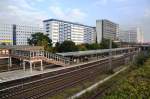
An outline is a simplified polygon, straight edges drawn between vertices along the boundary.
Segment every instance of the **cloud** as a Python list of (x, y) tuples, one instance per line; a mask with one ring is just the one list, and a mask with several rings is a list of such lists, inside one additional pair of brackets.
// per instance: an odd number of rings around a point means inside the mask
[(74, 9), (69, 8), (65, 9), (65, 10), (58, 6), (50, 6), (50, 10), (54, 16), (55, 17), (61, 19), (72, 21), (77, 21), (78, 22), (82, 21), (86, 18), (87, 14), (83, 12), (79, 9), (77, 8), (72, 8)]
[[(42, 20), (48, 17), (46, 13), (47, 12), (42, 11), (31, 6), (29, 1), (27, 0), (2, 0), (0, 4), (1, 9), (0, 10), (0, 19), (1, 23), (10, 23), (25, 24), (42, 24)], [(41, 2), (43, 0), (36, 0), (37, 2)]]
[[(47, 0), (1, 0), (0, 7), (0, 22), (3, 23), (9, 23), (26, 24), (43, 24), (42, 21), (50, 17), (47, 16), (50, 15), (52, 14), (50, 12), (50, 14), (46, 12), (46, 10), (37, 9), (35, 5), (39, 3), (45, 2)], [(79, 9), (77, 8), (70, 9), (72, 8), (62, 9), (61, 7), (57, 6), (52, 6), (54, 5), (58, 5), (58, 2), (54, 1), (56, 2), (51, 4), (53, 5), (49, 8), (45, 8), (51, 11), (53, 16), (51, 16), (51, 17), (63, 19), (71, 21), (75, 21), (79, 22), (84, 20), (86, 16), (86, 14)]]
[(101, 5), (106, 5), (108, 2), (108, 0), (96, 0), (96, 2), (94, 2), (94, 5), (98, 6)]
[(146, 8), (144, 12), (143, 18), (142, 16), (139, 22), (139, 24), (142, 28), (144, 33), (144, 41), (149, 42), (150, 42), (150, 37), (149, 39), (150, 35), (149, 32), (150, 34), (150, 28), (149, 30), (150, 24), (150, 8)]
[(148, 9), (145, 9), (144, 14), (145, 17), (150, 17), (150, 9), (146, 8)]
[(126, 0), (112, 0), (118, 2), (124, 2), (128, 0)]
[(130, 19), (124, 21), (127, 21), (123, 23), (125, 24), (123, 25), (131, 26), (135, 26), (140, 27), (144, 34), (144, 41), (146, 42), (150, 42), (150, 37), (149, 39), (150, 35), (150, 27), (149, 29), (150, 25), (150, 8), (146, 8), (142, 10), (144, 12), (141, 16), (140, 13), (138, 17), (130, 17)]
[(111, 2), (120, 3), (127, 1), (128, 0), (96, 0), (94, 3), (94, 5), (98, 6), (102, 5), (100, 6), (105, 6), (109, 3)]
[(33, 1), (42, 2), (46, 0), (44, 0), (31, 0)]

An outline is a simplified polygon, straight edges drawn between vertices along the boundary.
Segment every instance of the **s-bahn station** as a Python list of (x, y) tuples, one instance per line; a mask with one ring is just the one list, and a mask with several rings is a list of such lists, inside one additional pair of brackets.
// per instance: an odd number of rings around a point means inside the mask
[[(77, 66), (91, 61), (97, 61), (101, 59), (109, 57), (110, 53), (114, 57), (122, 55), (126, 53), (130, 53), (137, 52), (139, 49), (135, 47), (120, 48), (112, 49), (95, 50), (85, 51), (70, 52), (64, 53), (57, 53), (55, 54), (44, 51), (44, 48), (40, 46), (0, 46), (0, 65), (1, 70), (0, 77), (0, 82), (2, 82), (8, 77), (4, 78), (8, 73), (9, 77), (8, 78), (17, 79), (18, 75), (21, 76), (20, 74), (22, 74), (24, 78), (26, 72), (30, 74), (31, 75), (35, 75), (41, 73), (57, 70), (58, 68), (47, 69), (46, 67), (54, 66), (56, 65), (60, 67), (60, 69), (64, 68), (68, 68), (73, 66)], [(16, 75), (13, 76), (13, 73), (14, 74)], [(19, 70), (19, 74), (18, 72)], [(10, 79), (6, 79), (8, 80)], [(4, 71), (6, 72), (3, 72)], [(15, 73), (16, 72), (18, 73)], [(12, 73), (12, 76), (11, 74)]]
[[(57, 53), (55, 54), (44, 51), (44, 48), (39, 46), (0, 46), (0, 59), (8, 59), (8, 65), (7, 63), (8, 68), (11, 67), (12, 67), (12, 58), (16, 60), (14, 61), (18, 61), (19, 65), (22, 66), (22, 67), (25, 72), (26, 68), (26, 65), (30, 65), (29, 66), (31, 73), (33, 69), (33, 65), (35, 67), (36, 64), (38, 64), (42, 72), (43, 70), (43, 62), (44, 62), (57, 65), (64, 66), (68, 66), (70, 65), (82, 63), (88, 61), (101, 59), (105, 57), (108, 57), (110, 52), (111, 52), (113, 56), (117, 55), (121, 55), (121, 54), (130, 52), (137, 51), (137, 48), (132, 47), (124, 48), (109, 49), (99, 50), (81, 51), (73, 52), (61, 53)], [(38, 62), (39, 63), (41, 64), (39, 65)]]
[[(130, 61), (134, 60), (135, 56), (142, 51), (147, 50), (150, 46), (145, 45), (143, 46), (139, 45), (141, 46), (130, 47), (107, 49), (94, 50), (84, 51), (69, 52), (63, 53), (52, 53), (44, 51), (44, 48), (40, 46), (0, 46), (0, 93), (3, 92), (0, 96), (1, 99), (6, 99), (11, 96), (11, 97), (15, 97), (11, 99), (20, 99), (19, 96), (22, 95), (24, 96), (24, 92), (25, 88), (30, 88), (31, 84), (33, 86), (38, 84), (44, 87), (44, 86), (48, 88), (47, 85), (43, 85), (43, 84), (47, 84), (50, 80), (51, 83), (55, 81), (58, 76), (58, 80), (71, 76), (71, 78), (69, 79), (77, 79), (72, 81), (77, 81), (80, 76), (83, 80), (84, 78), (89, 76), (85, 76), (92, 73), (95, 73), (91, 71), (93, 70), (99, 73), (104, 72), (110, 69), (110, 65), (112, 69), (113, 69), (117, 68), (122, 65), (128, 64)], [(52, 87), (53, 88), (49, 91), (53, 90), (55, 93), (56, 91), (58, 86), (64, 85), (63, 82), (56, 85), (48, 85)], [(23, 94), (19, 94), (21, 89), (22, 91), (23, 89)], [(14, 89), (16, 94), (10, 94), (14, 92)], [(68, 78), (65, 80), (69, 83)], [(75, 76), (76, 74), (77, 78), (72, 76)], [(39, 86), (35, 86), (36, 89)], [(40, 94), (36, 95), (37, 96)]]

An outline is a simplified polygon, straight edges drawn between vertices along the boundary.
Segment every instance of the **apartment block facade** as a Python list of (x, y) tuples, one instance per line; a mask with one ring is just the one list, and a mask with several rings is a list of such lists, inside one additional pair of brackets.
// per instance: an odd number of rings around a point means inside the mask
[(27, 43), (27, 39), (31, 37), (31, 34), (33, 34), (37, 32), (44, 32), (42, 27), (38, 26), (25, 25), (11, 24), (0, 24), (0, 43), (5, 43), (11, 45), (28, 45)]
[(13, 25), (11, 24), (0, 24), (0, 43), (4, 43), (11, 44), (12, 46), (13, 42), (13, 34), (12, 36), (13, 32)]
[(118, 34), (119, 25), (115, 23), (105, 19), (101, 20), (96, 20), (96, 28), (97, 38), (97, 42), (100, 43), (101, 42), (103, 38), (108, 39), (115, 40), (116, 38), (117, 32)]
[(66, 40), (70, 40), (76, 43), (76, 44), (89, 43), (94, 43), (96, 39), (96, 34), (95, 27), (85, 25), (77, 23), (75, 23), (67, 21), (55, 19), (48, 19), (43, 21), (44, 25), (44, 29), (51, 39), (52, 39), (52, 40), (54, 46), (56, 42), (60, 42), (60, 43)]
[(143, 33), (140, 28), (136, 27), (131, 27), (124, 29), (120, 29), (118, 39), (119, 37), (120, 41), (124, 42), (133, 43), (143, 43), (144, 42), (143, 39)]
[(105, 19), (101, 20), (96, 20), (96, 27), (90, 26), (72, 22), (62, 20), (54, 19), (43, 20), (43, 27), (36, 25), (37, 26), (29, 25), (9, 24), (0, 24), (0, 43), (6, 43), (12, 45), (27, 45), (27, 39), (31, 37), (31, 34), (33, 34), (37, 32), (41, 32), (47, 34), (49, 34), (49, 38), (51, 39), (54, 46), (55, 46), (56, 41), (57, 42), (61, 43), (66, 40), (70, 40), (76, 43), (76, 44), (89, 43), (89, 44), (97, 42), (97, 43), (101, 43), (101, 42), (103, 38), (107, 39), (118, 40), (118, 39), (122, 41), (123, 42), (143, 42), (143, 34), (139, 28), (121, 29), (119, 29), (119, 24), (115, 23)]

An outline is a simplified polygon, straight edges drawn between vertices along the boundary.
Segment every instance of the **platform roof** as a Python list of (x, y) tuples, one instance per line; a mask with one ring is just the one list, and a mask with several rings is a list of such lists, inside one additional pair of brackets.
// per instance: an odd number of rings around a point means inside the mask
[(40, 46), (36, 46), (22, 45), (12, 45), (14, 46), (8, 45), (0, 45), (0, 49), (7, 49), (12, 50), (16, 50), (29, 51), (40, 50), (44, 50), (44, 47)]
[[(56, 53), (59, 55), (68, 57), (67, 56), (69, 57), (70, 56), (77, 56), (75, 57), (80, 56), (91, 55), (103, 53), (108, 52), (110, 51), (110, 49), (102, 49), (98, 50), (94, 50), (82, 51), (70, 52), (60, 53)], [(126, 48), (117, 48), (111, 49), (111, 50), (112, 51), (116, 51), (130, 49), (134, 47), (128, 47)]]

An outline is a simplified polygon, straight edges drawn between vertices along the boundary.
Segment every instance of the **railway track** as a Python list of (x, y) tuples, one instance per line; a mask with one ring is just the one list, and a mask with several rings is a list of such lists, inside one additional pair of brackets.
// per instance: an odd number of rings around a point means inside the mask
[[(57, 71), (52, 72), (48, 73), (40, 74), (42, 75), (37, 75), (32, 77), (28, 77), (23, 79), (16, 80), (8, 82), (7, 82), (0, 84), (0, 90), (12, 88), (11, 86), (16, 86), (21, 85), (22, 86), (27, 84), (25, 83), (32, 82), (42, 79), (46, 79), (56, 75), (63, 74), (64, 74), (70, 71), (77, 70), (79, 68), (81, 68), (86, 67), (86, 63), (85, 65), (83, 65), (75, 67), (68, 68)], [(93, 65), (103, 61), (106, 61), (106, 59), (103, 60), (91, 63), (88, 64), (89, 65)]]
[[(85, 64), (80, 66), (68, 68), (57, 71), (52, 72), (48, 73), (46, 73), (38, 75), (32, 77), (28, 77), (23, 79), (14, 80), (14, 81), (7, 82), (0, 84), (0, 90), (3, 89), (13, 86), (15, 86), (30, 82), (40, 79), (45, 78), (56, 75), (60, 74), (74, 70), (78, 69), (80, 67), (81, 68), (86, 66), (87, 64)], [(96, 61), (98, 62), (89, 63), (88, 65), (91, 65), (96, 64), (100, 62), (107, 61), (105, 60), (109, 58), (104, 58), (104, 60)], [(129, 55), (130, 54), (125, 54), (126, 56), (124, 57), (128, 57)]]
[[(55, 76), (48, 78), (33, 82), (29, 83), (28, 82), (25, 86), (24, 84), (24, 87), (20, 85), (19, 87), (18, 85), (16, 89), (14, 86), (13, 90), (11, 87), (11, 90), (7, 90), (6, 92), (4, 90), (3, 95), (6, 93), (8, 93), (4, 96), (8, 96), (6, 97), (3, 96), (4, 99), (6, 99), (6, 98), (11, 96), (20, 94), (22, 89), (23, 91), (21, 92), (26, 92), (24, 89), (30, 88), (36, 86), (35, 88), (40, 88), (37, 86), (41, 84), (44, 85), (47, 83), (52, 84), (56, 84), (57, 81), (58, 85), (60, 81), (64, 79), (66, 79), (65, 74), (67, 77), (71, 76), (71, 78), (75, 76), (77, 76), (75, 75), (79, 76), (80, 77), (82, 73), (84, 73), (88, 74), (89, 70), (90, 71), (89, 67), (85, 67), (87, 68), (80, 68), (82, 69), (72, 71), (70, 72), (66, 72), (66, 73)], [(79, 75), (76, 74), (76, 72), (80, 71), (79, 70), (81, 71), (77, 74)], [(7, 95), (7, 94), (12, 93), (13, 91), (13, 94)], [(87, 69), (87, 72), (84, 70)], [(90, 67), (92, 67), (91, 65)], [(72, 74), (73, 73), (75, 74)], [(17, 93), (14, 93), (15, 92)]]
[[(62, 73), (49, 77), (47, 77), (30, 82), (24, 83), (25, 84), (20, 84), (16, 86), (7, 88), (8, 89), (1, 90), (1, 92), (0, 99), (9, 99), (11, 96), (11, 99), (37, 99), (49, 96), (55, 94), (60, 91), (68, 87), (74, 86), (78, 84), (83, 81), (93, 78), (97, 75), (101, 74), (102, 72), (107, 70), (108, 66), (108, 59), (107, 59), (102, 62), (98, 62), (90, 64), (88, 64), (89, 66), (86, 65), (78, 67), (78, 68), (73, 69), (70, 71)], [(120, 57), (122, 58), (113, 59), (115, 65), (119, 65), (124, 64), (124, 57)], [(118, 60), (118, 64), (117, 62)]]

